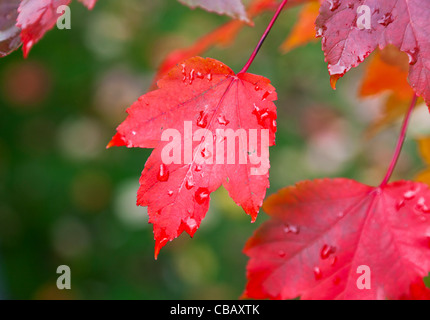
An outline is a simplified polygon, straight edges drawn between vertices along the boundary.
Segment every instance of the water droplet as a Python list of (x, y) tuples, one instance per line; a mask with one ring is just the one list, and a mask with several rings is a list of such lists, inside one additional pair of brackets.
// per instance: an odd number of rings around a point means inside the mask
[(195, 196), (196, 202), (201, 205), (206, 202), (209, 198), (209, 190), (206, 188), (200, 188), (196, 191)]
[(205, 148), (204, 147), (201, 151), (201, 156), (205, 159), (207, 159), (211, 157), (212, 155), (212, 153), (208, 150)]
[(321, 259), (328, 259), (331, 254), (335, 253), (336, 249), (335, 247), (324, 244), (324, 245), (321, 250), (320, 255)]
[(314, 273), (315, 280), (319, 280), (322, 279), (322, 273), (319, 267), (314, 267), (313, 271)]
[(159, 168), (158, 174), (157, 175), (157, 179), (162, 182), (164, 182), (168, 180), (169, 176), (169, 172), (167, 168), (164, 163), (162, 163)]
[(318, 29), (316, 33), (316, 37), (322, 37), (324, 33), (327, 29), (328, 28), (324, 25)]
[(208, 115), (206, 114), (202, 111), (201, 110), (199, 118), (197, 120), (197, 126), (198, 126), (202, 128), (206, 128), (207, 124), (207, 119)]
[(188, 218), (186, 223), (189, 230), (192, 235), (198, 228), (197, 222), (196, 220), (192, 218)]
[(417, 62), (418, 58), (419, 48), (416, 47), (416, 48), (406, 51), (407, 54), (409, 58), (409, 64), (411, 65), (415, 65)]
[(204, 78), (204, 76), (201, 72), (197, 72), (196, 75), (197, 78), (202, 79)]
[(410, 200), (414, 198), (416, 194), (417, 191), (415, 190), (410, 190), (408, 191), (403, 194), (404, 199), (406, 200)]
[(195, 170), (196, 172), (200, 172), (202, 169), (202, 165), (196, 165)]
[(266, 100), (267, 98), (270, 94), (271, 93), (267, 91), (263, 94), (262, 99), (262, 101)]
[(212, 81), (212, 74), (210, 73), (206, 75), (208, 76), (207, 77), (208, 81)]
[(345, 212), (341, 211), (337, 213), (337, 215), (339, 218), (343, 218), (344, 217), (344, 213)]
[(173, 191), (169, 190), (171, 191), (168, 191), (168, 195), (171, 196), (173, 195)]
[(261, 88), (257, 85), (255, 85), (255, 91), (259, 91), (260, 89)]
[(185, 64), (181, 64), (182, 68), (182, 74), (185, 75), (186, 75), (186, 65)]
[(221, 114), (217, 117), (219, 118), (217, 119), (219, 124), (223, 125), (227, 125), (231, 122), (228, 120), (227, 120), (225, 116)]
[(276, 132), (277, 126), (277, 121), (275, 120), (273, 120), (271, 125), (272, 127), (272, 131)]
[(335, 265), (337, 261), (337, 257), (335, 256), (333, 256), (330, 260), (331, 267), (332, 266), (334, 266)]
[(279, 257), (282, 258), (286, 256), (286, 255), (285, 251), (281, 250), (278, 252)]
[[(260, 109), (259, 107), (254, 104), (254, 109), (252, 113), (253, 114), (257, 117), (257, 121), (260, 126), (265, 127), (264, 124), (265, 120), (269, 118), (271, 118), (274, 120), (276, 117), (273, 112), (269, 111), (268, 108), (264, 109)], [(272, 122), (272, 127), (273, 125), (273, 121)], [(276, 128), (276, 123), (275, 126)]]
[(189, 81), (190, 86), (193, 82), (195, 77), (195, 71), (193, 68), (190, 73), (189, 80)]
[(283, 232), (284, 231), (286, 233), (299, 234), (300, 230), (300, 227), (298, 226), (293, 225), (289, 224), (284, 224)]
[(347, 8), (352, 9), (354, 8), (354, 3), (351, 2), (347, 4)]
[(430, 213), (430, 209), (425, 203), (425, 199), (424, 197), (420, 197), (416, 205), (416, 210), (420, 211), (424, 213)]
[(329, 0), (330, 6), (330, 8), (328, 8), (332, 11), (335, 11), (341, 4), (340, 0)]
[(393, 22), (394, 20), (391, 13), (387, 13), (383, 15), (383, 16), (379, 21), (378, 19), (378, 23), (386, 27), (387, 26)]
[(188, 175), (186, 178), (185, 186), (189, 191), (192, 187), (193, 189), (194, 184), (194, 180), (192, 175)]
[(396, 210), (398, 211), (403, 207), (405, 206), (405, 202), (403, 199), (401, 200), (400, 201), (396, 203)]

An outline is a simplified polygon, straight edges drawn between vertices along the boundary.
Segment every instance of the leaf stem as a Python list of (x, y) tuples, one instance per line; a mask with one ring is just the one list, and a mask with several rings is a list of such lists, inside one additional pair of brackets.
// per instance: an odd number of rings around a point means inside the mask
[(416, 104), (418, 97), (415, 93), (414, 95), (409, 108), (405, 116), (397, 143), (395, 151), (389, 167), (385, 176), (381, 184), (380, 183), (380, 188), (381, 188), (387, 185), (390, 179), (395, 168), (401, 152), (406, 135), (407, 130), (410, 118), (413, 110)]
[(247, 72), (247, 71), (253, 62), (255, 58), (263, 44), (266, 38), (271, 30), (273, 26), (286, 4), (287, 4), (288, 0), (283, 0), (281, 4), (280, 4), (273, 17), (265, 31), (262, 36), (253, 52), (245, 65), (239, 73), (243, 73)]

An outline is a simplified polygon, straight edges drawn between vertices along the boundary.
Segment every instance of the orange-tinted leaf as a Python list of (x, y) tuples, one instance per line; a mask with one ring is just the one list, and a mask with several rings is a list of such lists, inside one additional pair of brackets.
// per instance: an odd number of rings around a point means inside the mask
[(418, 144), (420, 153), (424, 161), (429, 165), (430, 165), (430, 137), (423, 137), (418, 139)]
[(391, 45), (375, 52), (368, 62), (363, 78), (359, 93), (359, 97), (367, 97), (386, 93), (390, 93), (383, 106), (382, 115), (369, 126), (366, 133), (367, 137), (371, 137), (386, 126), (392, 124), (400, 118), (404, 116), (410, 104), (411, 97), (413, 97), (414, 93), (407, 80), (409, 66), (407, 55)]
[(397, 99), (409, 102), (414, 93), (407, 80), (408, 74), (408, 56), (393, 46), (388, 46), (381, 51), (376, 52), (370, 60), (364, 75), (360, 90), (360, 96), (365, 97), (382, 93), (386, 91), (391, 91)]
[(397, 95), (392, 92), (388, 97), (383, 106), (382, 114), (367, 128), (366, 133), (366, 137), (369, 138), (376, 134), (385, 127), (390, 125), (394, 123), (405, 115), (410, 105), (410, 100), (399, 99)]
[(428, 167), (420, 172), (421, 173), (418, 173), (414, 180), (420, 182), (425, 183), (430, 186), (430, 137), (422, 137), (417, 139), (418, 147), (421, 156), (424, 161), (427, 165)]
[(320, 2), (315, 0), (308, 3), (304, 5), (300, 13), (298, 20), (290, 34), (286, 40), (281, 46), (281, 51), (287, 52), (298, 47), (306, 44), (312, 41), (317, 41), (315, 29), (315, 22), (318, 16), (319, 12)]

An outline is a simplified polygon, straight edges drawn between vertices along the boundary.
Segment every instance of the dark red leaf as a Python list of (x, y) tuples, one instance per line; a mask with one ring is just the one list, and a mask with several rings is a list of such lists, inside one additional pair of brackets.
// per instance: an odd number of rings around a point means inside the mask
[[(317, 20), (317, 35), (322, 37), (322, 45), (333, 84), (349, 70), (357, 66), (372, 52), (378, 47), (382, 49), (388, 45), (392, 44), (408, 55), (410, 67), (409, 72), (409, 82), (417, 94), (425, 99), (430, 106), (430, 42), (429, 38), (430, 30), (430, 0), (359, 0), (355, 1), (345, 0), (325, 0), (320, 9), (320, 15)], [(363, 24), (366, 18), (366, 9), (370, 16), (367, 19), (367, 25)]]
[(19, 28), (15, 26), (18, 13), (17, 11), (20, 1), (21, 0), (0, 0), (0, 57), (4, 57), (15, 50), (21, 45), (20, 30)]
[[(23, 45), (24, 56), (27, 57), (29, 52), (35, 43), (36, 44), (44, 35), (44, 34), (55, 26), (58, 18), (63, 14), (56, 11), (61, 6), (70, 4), (71, 0), (23, 0), (18, 8), (19, 14), (17, 20), (17, 25), (21, 30), (21, 38)], [(79, 0), (83, 3), (90, 9), (95, 5), (96, 0)]]
[[(272, 217), (255, 234), (248, 242), (244, 250), (250, 258), (247, 269), (248, 279), (245, 296), (253, 298), (289, 299), (300, 297), (304, 299), (398, 299), (402, 297), (416, 297), (423, 294), (412, 292), (424, 287), (416, 280), (426, 276), (430, 270), (430, 191), (426, 185), (408, 181), (395, 182), (381, 188), (370, 187), (348, 179), (325, 180), (301, 182), (294, 187), (287, 187), (266, 200), (263, 209)], [(361, 266), (368, 267), (370, 272), (369, 289), (358, 287), (363, 270)]]

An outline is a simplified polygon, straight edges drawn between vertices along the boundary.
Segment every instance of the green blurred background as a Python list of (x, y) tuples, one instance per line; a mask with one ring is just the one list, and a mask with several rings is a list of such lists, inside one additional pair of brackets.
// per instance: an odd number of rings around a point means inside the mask
[[(51, 30), (32, 50), (28, 59), (24, 60), (20, 50), (0, 60), (0, 297), (14, 299), (237, 299), (243, 291), (246, 280), (246, 257), (241, 253), (245, 242), (267, 217), (262, 211), (255, 224), (227, 195), (222, 188), (212, 195), (211, 208), (193, 240), (185, 234), (162, 249), (157, 262), (153, 259), (154, 241), (145, 208), (135, 206), (135, 196), (141, 171), (151, 150), (118, 148), (105, 149), (116, 128), (125, 118), (125, 109), (148, 89), (158, 65), (171, 50), (186, 46), (229, 19), (197, 9), (193, 11), (174, 0), (99, 0), (93, 11), (89, 11), (75, 0), (72, 4), (72, 30)], [(398, 124), (369, 140), (364, 140), (363, 131), (378, 115), (383, 97), (362, 101), (356, 99), (362, 69), (353, 70), (339, 83), (337, 92), (331, 90), (323, 54), (317, 41), (283, 56), (279, 49), (296, 19), (298, 10), (294, 8), (283, 13), (249, 72), (260, 74), (271, 79), (279, 94), (277, 145), (271, 149), (271, 187), (268, 194), (300, 180), (329, 176), (343, 176), (374, 185), (381, 180), (391, 157), (398, 131)], [(246, 61), (271, 17), (269, 12), (255, 19), (255, 28), (245, 27), (233, 45), (227, 48), (215, 48), (203, 54), (222, 61), (238, 72)], [(396, 177), (411, 178), (424, 166), (418, 157), (413, 139), (408, 139), (396, 173)], [(56, 287), (58, 265), (69, 265), (72, 272), (72, 290), (59, 291)], [(411, 136), (428, 133), (428, 118), (414, 116)]]

